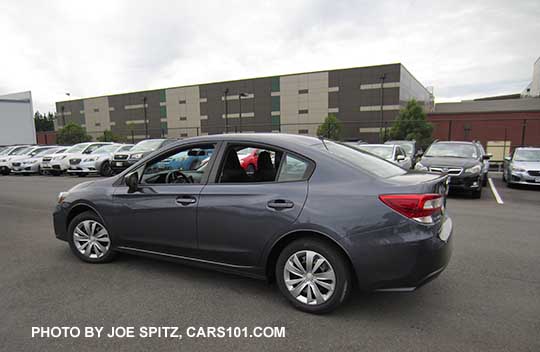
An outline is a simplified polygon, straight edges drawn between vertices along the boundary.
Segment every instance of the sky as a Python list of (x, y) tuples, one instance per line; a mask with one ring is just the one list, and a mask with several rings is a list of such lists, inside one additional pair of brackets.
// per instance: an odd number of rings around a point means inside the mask
[(188, 1), (140, 1), (136, 0), (48, 1), (4, 0), (0, 4), (0, 30), (2, 41), (0, 56), (0, 94), (32, 90), (34, 109), (43, 112), (54, 111), (54, 102), (69, 99), (64, 93), (69, 92), (72, 98), (78, 98), (236, 79), (400, 62), (425, 86), (433, 86), (436, 102), (453, 101), (521, 92), (531, 80), (533, 63), (540, 55), (540, 0), (500, 1), (460, 1), (360, 1), (319, 0), (305, 1)]

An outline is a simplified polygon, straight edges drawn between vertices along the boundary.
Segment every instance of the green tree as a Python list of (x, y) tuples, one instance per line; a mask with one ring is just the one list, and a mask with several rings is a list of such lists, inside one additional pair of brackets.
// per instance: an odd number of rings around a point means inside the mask
[(421, 105), (414, 99), (412, 99), (407, 104), (405, 108), (401, 109), (397, 118), (393, 123), (388, 134), (388, 138), (396, 140), (415, 140), (421, 148), (426, 148), (432, 141), (432, 136), (433, 126), (428, 121), (425, 113)]
[(115, 134), (111, 131), (109, 130), (105, 130), (102, 136), (97, 137), (97, 140), (101, 142), (125, 142), (125, 138), (122, 136)]
[(63, 128), (58, 131), (57, 136), (57, 143), (64, 145), (70, 145), (83, 142), (87, 142), (92, 140), (91, 136), (87, 134), (85, 129), (79, 125), (72, 122), (70, 122)]
[(49, 112), (48, 114), (42, 114), (38, 111), (36, 111), (34, 115), (35, 128), (37, 132), (49, 131), (53, 131), (54, 129), (54, 116), (53, 114)]
[(329, 114), (325, 119), (324, 123), (319, 126), (317, 130), (317, 135), (320, 136), (325, 137), (329, 139), (338, 140), (340, 139), (341, 129), (341, 123), (334, 114)]

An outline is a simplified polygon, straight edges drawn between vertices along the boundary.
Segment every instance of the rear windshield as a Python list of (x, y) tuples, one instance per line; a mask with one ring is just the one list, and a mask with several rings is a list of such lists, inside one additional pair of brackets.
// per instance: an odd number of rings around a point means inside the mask
[[(407, 172), (397, 165), (375, 156), (346, 145), (330, 141), (325, 140), (324, 143), (328, 149), (329, 152), (338, 159), (355, 167), (379, 177), (386, 178), (405, 174)], [(323, 151), (326, 151), (325, 145), (321, 144), (315, 145)]]

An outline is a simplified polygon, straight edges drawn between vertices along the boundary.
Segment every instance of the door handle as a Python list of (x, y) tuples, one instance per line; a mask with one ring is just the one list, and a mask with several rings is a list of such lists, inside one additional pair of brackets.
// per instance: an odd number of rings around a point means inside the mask
[(288, 200), (278, 199), (270, 201), (267, 203), (268, 207), (278, 210), (285, 209), (289, 209), (294, 207), (294, 203)]
[(196, 198), (191, 196), (182, 196), (176, 198), (176, 203), (180, 205), (188, 205), (196, 203)]

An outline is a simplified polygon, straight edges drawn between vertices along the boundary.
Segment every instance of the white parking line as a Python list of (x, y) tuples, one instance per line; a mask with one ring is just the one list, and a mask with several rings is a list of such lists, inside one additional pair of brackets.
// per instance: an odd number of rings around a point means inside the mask
[(491, 178), (488, 178), (488, 181), (492, 192), (498, 204), (504, 204), (504, 202), (500, 196)]

